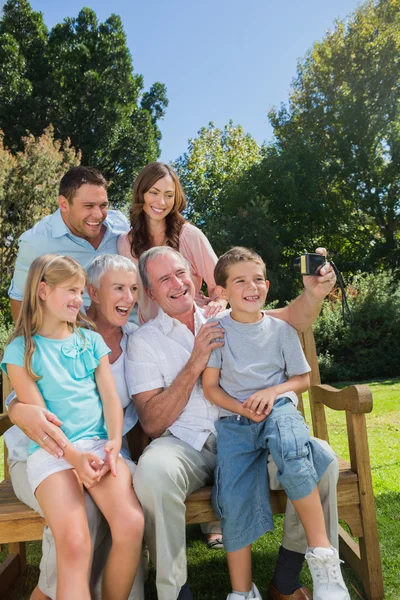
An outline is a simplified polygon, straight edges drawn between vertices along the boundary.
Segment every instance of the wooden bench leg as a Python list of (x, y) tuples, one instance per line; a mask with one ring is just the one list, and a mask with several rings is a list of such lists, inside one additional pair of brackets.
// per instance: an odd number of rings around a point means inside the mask
[(0, 566), (0, 597), (4, 597), (10, 587), (15, 583), (16, 578), (20, 576), (26, 569), (26, 543), (10, 543), (8, 546), (8, 555), (5, 561)]

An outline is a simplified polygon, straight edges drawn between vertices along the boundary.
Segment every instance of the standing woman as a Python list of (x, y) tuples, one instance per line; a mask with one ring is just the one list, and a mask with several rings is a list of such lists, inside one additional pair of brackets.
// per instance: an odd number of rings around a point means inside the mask
[[(218, 297), (215, 291), (214, 268), (217, 261), (217, 257), (205, 235), (196, 227), (185, 220), (182, 214), (186, 206), (186, 199), (177, 174), (170, 166), (159, 162), (153, 162), (144, 167), (136, 179), (133, 192), (133, 201), (130, 213), (131, 229), (128, 233), (120, 235), (117, 246), (119, 254), (131, 258), (136, 264), (144, 251), (156, 246), (169, 246), (180, 252), (189, 262), (196, 293), (196, 304), (204, 309), (207, 317), (214, 316), (226, 307), (226, 302)], [(139, 323), (143, 323), (157, 316), (158, 307), (147, 295), (139, 281), (138, 308)], [(207, 284), (208, 298), (201, 291), (203, 281)]]

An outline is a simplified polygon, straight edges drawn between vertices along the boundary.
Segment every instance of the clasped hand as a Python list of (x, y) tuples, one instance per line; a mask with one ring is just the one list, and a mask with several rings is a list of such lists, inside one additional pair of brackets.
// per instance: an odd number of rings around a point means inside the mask
[(106, 453), (106, 457), (103, 461), (98, 455), (93, 452), (79, 452), (71, 463), (84, 486), (89, 489), (99, 483), (103, 476), (107, 474), (110, 471), (115, 478), (117, 474), (117, 461), (120, 445), (114, 440), (110, 440), (105, 443), (104, 449)]
[(245, 411), (242, 415), (256, 422), (262, 422), (271, 412), (277, 396), (276, 388), (273, 385), (272, 387), (260, 390), (253, 394), (243, 402), (242, 407)]

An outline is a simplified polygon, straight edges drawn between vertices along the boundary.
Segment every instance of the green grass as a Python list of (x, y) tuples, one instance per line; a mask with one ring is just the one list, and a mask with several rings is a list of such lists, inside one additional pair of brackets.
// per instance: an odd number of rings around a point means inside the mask
[[(399, 600), (400, 591), (400, 572), (398, 564), (400, 552), (400, 378), (394, 380), (384, 381), (375, 381), (369, 384), (373, 392), (374, 404), (373, 412), (367, 416), (367, 421), (373, 481), (375, 493), (386, 596), (386, 600)], [(195, 600), (219, 600), (226, 597), (229, 590), (229, 581), (225, 559), (223, 550), (210, 551), (204, 546), (199, 526), (190, 526), (187, 531), (189, 576), (191, 586)], [(275, 532), (264, 535), (254, 546), (254, 579), (262, 594), (266, 599), (266, 590), (273, 571), (282, 534), (283, 517), (278, 515), (275, 519)], [(26, 600), (38, 579), (40, 555), (40, 542), (28, 543), (28, 554), (29, 568), (9, 595), (7, 600)], [(345, 432), (345, 422), (344, 415), (327, 409), (329, 428), (330, 442), (335, 451), (345, 458), (349, 456)], [(343, 572), (352, 600), (366, 599), (362, 585), (350, 568), (344, 565)], [(154, 571), (150, 568), (150, 575), (146, 587), (146, 600), (156, 600), (154, 581)], [(307, 568), (303, 567), (302, 580), (304, 584), (311, 586), (311, 581)], [(343, 388), (348, 382), (337, 385)], [(4, 551), (0, 556), (0, 562), (4, 557)]]

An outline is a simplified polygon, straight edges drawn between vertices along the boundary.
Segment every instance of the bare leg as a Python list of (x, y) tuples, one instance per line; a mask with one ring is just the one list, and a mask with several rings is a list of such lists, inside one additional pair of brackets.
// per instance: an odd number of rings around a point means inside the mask
[(109, 473), (95, 486), (88, 490), (109, 524), (112, 537), (112, 547), (105, 566), (102, 583), (102, 600), (127, 600), (134, 580), (141, 555), (144, 526), (144, 519), (141, 507), (133, 490), (131, 473), (122, 458), (118, 458), (118, 474), (115, 478)]
[(330, 547), (331, 544), (327, 536), (324, 516), (317, 486), (309, 495), (304, 498), (297, 500), (292, 500), (292, 503), (300, 519), (306, 533), (307, 541), (309, 547)]
[(56, 545), (57, 563), (57, 600), (90, 600), (89, 581), (89, 573), (91, 558), (91, 543), (86, 514), (84, 506), (83, 489), (72, 469), (54, 474), (45, 479), (37, 488), (36, 495), (45, 517), (53, 533)]
[(227, 552), (227, 559), (232, 589), (238, 592), (248, 592), (252, 590), (252, 583), (251, 544), (239, 550), (232, 552)]

